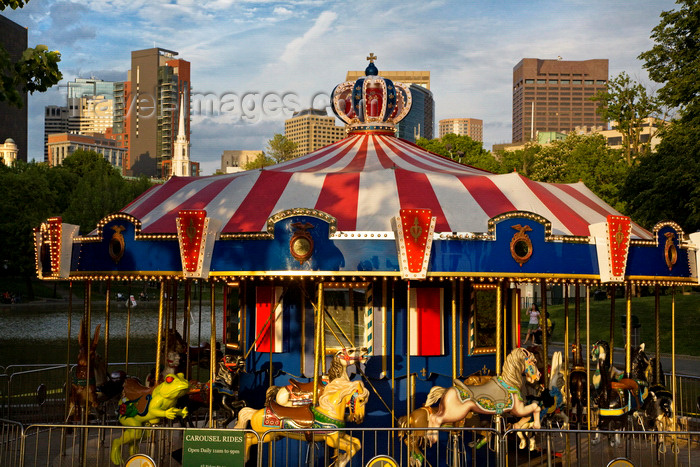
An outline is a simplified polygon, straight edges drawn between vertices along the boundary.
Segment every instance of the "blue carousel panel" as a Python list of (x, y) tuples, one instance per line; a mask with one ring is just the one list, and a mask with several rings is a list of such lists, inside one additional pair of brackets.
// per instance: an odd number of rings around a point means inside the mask
[(672, 277), (687, 277), (691, 276), (689, 253), (687, 249), (679, 247), (679, 238), (681, 234), (669, 224), (657, 230), (656, 245), (631, 246), (629, 252), (626, 275), (631, 276)]

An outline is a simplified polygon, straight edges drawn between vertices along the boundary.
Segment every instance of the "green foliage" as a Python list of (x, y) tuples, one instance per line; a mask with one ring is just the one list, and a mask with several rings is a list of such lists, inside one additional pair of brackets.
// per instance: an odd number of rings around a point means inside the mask
[(541, 151), (541, 146), (533, 143), (527, 143), (523, 149), (512, 151), (501, 151), (498, 155), (500, 162), (499, 173), (508, 173), (516, 171), (527, 177), (530, 177), (531, 170), (539, 152)]
[(275, 164), (275, 160), (270, 157), (266, 156), (264, 152), (260, 152), (255, 159), (249, 162), (243, 166), (243, 170), (250, 170), (257, 169)]
[(660, 23), (653, 29), (651, 37), (655, 43), (651, 50), (641, 53), (639, 58), (645, 61), (644, 65), (653, 81), (664, 84), (658, 92), (658, 96), (663, 102), (672, 107), (680, 107), (684, 117), (695, 118), (700, 117), (700, 62), (700, 4), (695, 0), (677, 0), (680, 9), (662, 12)]
[(658, 116), (659, 106), (654, 97), (647, 93), (645, 87), (631, 79), (626, 73), (622, 72), (616, 77), (608, 81), (606, 91), (600, 91), (590, 99), (599, 102), (598, 112), (606, 122), (615, 122), (618, 131), (622, 134), (623, 150), (628, 165), (632, 165), (634, 159), (651, 153), (651, 135), (645, 143), (641, 141), (644, 119)]
[(653, 155), (642, 159), (638, 165), (632, 169), (623, 187), (623, 194), (627, 198), (628, 210), (631, 217), (647, 228), (652, 228), (658, 221), (673, 220), (680, 224), (686, 232), (693, 232), (700, 229), (700, 141), (697, 136), (700, 130), (697, 125), (682, 121), (673, 123), (663, 134), (663, 138)]
[(416, 142), (417, 145), (429, 151), (443, 156), (464, 164), (494, 172), (499, 169), (499, 164), (489, 151), (483, 149), (482, 143), (475, 141), (468, 136), (460, 136), (453, 134), (446, 134), (443, 138), (428, 140), (424, 138), (419, 138)]
[[(6, 50), (0, 46), (0, 102), (6, 101), (11, 105), (17, 107), (23, 107), (23, 95), (27, 92), (32, 93), (36, 91), (43, 92), (57, 83), (62, 79), (62, 75), (58, 68), (58, 63), (61, 57), (58, 51), (49, 51), (45, 45), (38, 45), (34, 48), (29, 48), (24, 51), (21, 58), (17, 62), (13, 62)], [(0, 12), (8, 7), (14, 9), (21, 8), (30, 0), (0, 0)]]
[(11, 168), (0, 164), (0, 235), (3, 240), (0, 244), (0, 274), (18, 275), (28, 277), (34, 275), (34, 255), (33, 230), (49, 217), (61, 216), (65, 222), (80, 225), (82, 234), (91, 231), (102, 218), (124, 207), (133, 199), (151, 186), (150, 181), (144, 177), (134, 182), (125, 180), (100, 154), (90, 151), (76, 151), (73, 155), (66, 158), (63, 166), (51, 167), (43, 163), (16, 161)]
[(281, 134), (275, 134), (273, 138), (268, 141), (265, 153), (268, 157), (273, 159), (276, 164), (293, 158), (294, 154), (297, 149), (297, 145), (295, 142), (291, 141)]

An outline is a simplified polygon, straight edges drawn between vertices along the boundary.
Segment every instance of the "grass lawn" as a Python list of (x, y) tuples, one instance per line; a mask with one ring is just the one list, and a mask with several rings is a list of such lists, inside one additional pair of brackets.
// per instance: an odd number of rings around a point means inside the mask
[[(676, 354), (700, 356), (700, 294), (696, 293), (685, 295), (677, 292), (675, 298)], [(631, 313), (639, 318), (640, 325), (640, 342), (646, 343), (646, 353), (655, 352), (655, 296), (631, 298)], [(611, 302), (609, 299), (598, 301), (591, 299), (590, 320), (591, 343), (600, 340), (610, 341)], [(669, 295), (660, 295), (660, 352), (671, 354), (672, 298), (669, 291)], [(564, 314), (564, 305), (549, 305), (548, 310), (554, 326), (552, 342), (564, 342), (565, 323)], [(623, 347), (625, 337), (620, 318), (626, 316), (626, 298), (617, 298), (615, 302), (614, 343), (615, 347)], [(580, 323), (581, 341), (585, 346), (586, 338), (586, 299), (582, 297), (580, 308)], [(575, 314), (574, 299), (569, 300), (569, 341), (573, 344), (575, 336)], [(527, 329), (527, 321), (523, 320), (522, 325)]]

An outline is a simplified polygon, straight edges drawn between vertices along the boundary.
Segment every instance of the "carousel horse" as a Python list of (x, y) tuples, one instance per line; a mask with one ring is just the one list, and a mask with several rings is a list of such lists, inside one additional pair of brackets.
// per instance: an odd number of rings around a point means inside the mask
[[(361, 448), (361, 441), (345, 432), (337, 431), (338, 428), (344, 428), (346, 419), (359, 423), (363, 422), (369, 392), (361, 381), (348, 381), (343, 378), (336, 378), (326, 386), (318, 401), (318, 406), (285, 407), (272, 401), (270, 405), (262, 409), (244, 408), (240, 410), (235, 429), (244, 429), (249, 421), (252, 429), (261, 436), (262, 442), (270, 442), (279, 436), (308, 441), (324, 441), (330, 447), (343, 452), (337, 458), (334, 465), (340, 467), (347, 465)], [(258, 436), (249, 432), (245, 437), (245, 460), (247, 460), (250, 446), (258, 443)], [(303, 431), (310, 428), (323, 428), (328, 431), (318, 432)], [(279, 429), (286, 430), (278, 434), (273, 432)], [(345, 412), (347, 408), (349, 412), (346, 418)]]
[(576, 344), (572, 344), (573, 366), (569, 374), (569, 397), (571, 409), (570, 414), (571, 421), (575, 423), (580, 427), (583, 423), (583, 412), (587, 405), (587, 376), (580, 349)]
[[(266, 393), (266, 405), (273, 401), (283, 406), (292, 407), (307, 405), (311, 403), (313, 398), (313, 381), (305, 382), (300, 382), (290, 378), (288, 386), (271, 386)], [(346, 381), (350, 381), (347, 371), (348, 366), (359, 363), (365, 363), (367, 360), (368, 349), (364, 347), (356, 348), (345, 348), (337, 352), (333, 358), (331, 364), (327, 377), (323, 376), (321, 382), (317, 388), (317, 394), (319, 397), (322, 393), (326, 384), (338, 378), (342, 378)]]
[[(553, 354), (551, 364), (549, 375), (549, 383), (548, 390), (533, 399), (539, 403), (542, 407), (540, 414), (540, 424), (551, 427), (555, 423), (559, 424), (563, 429), (568, 429), (569, 423), (569, 419), (563, 410), (566, 404), (566, 399), (562, 390), (564, 383), (564, 375), (561, 370), (562, 362), (562, 353), (558, 351)], [(519, 448), (522, 449), (528, 448), (532, 452), (535, 448), (535, 438), (532, 432), (519, 432), (516, 433), (520, 439)], [(534, 417), (525, 417), (513, 425), (513, 428), (520, 429), (529, 429), (534, 427)]]
[[(409, 448), (410, 454), (409, 465), (414, 466), (421, 466), (424, 460), (422, 451), (431, 446), (432, 442), (426, 430), (421, 430), (429, 427), (429, 417), (439, 409), (433, 405), (439, 401), (441, 395), (438, 390), (428, 396), (424, 405), (409, 414), (398, 419), (398, 427), (403, 428), (419, 428), (418, 430), (402, 431), (397, 436), (404, 441)], [(485, 427), (485, 423), (474, 412), (470, 412), (465, 418), (454, 423), (452, 427)], [(470, 386), (479, 386), (490, 380), (494, 376), (478, 372), (464, 379), (462, 384)], [(481, 440), (470, 443), (470, 447), (480, 448), (488, 442), (491, 432), (482, 432)]]
[[(448, 389), (437, 387), (431, 389), (428, 397), (440, 395), (439, 409), (434, 413), (429, 415), (429, 427), (439, 428), (445, 423), (451, 423), (464, 419), (470, 411), (485, 414), (499, 414), (507, 413), (519, 417), (535, 414), (533, 428), (540, 429), (540, 407), (538, 403), (525, 404), (521, 395), (524, 378), (528, 383), (533, 384), (539, 380), (540, 375), (535, 358), (530, 352), (522, 348), (515, 348), (507, 357), (502, 370), (502, 374), (479, 386), (468, 386), (455, 379), (455, 385)], [(432, 443), (437, 441), (438, 433), (435, 429), (428, 434)]]
[[(187, 408), (181, 409), (175, 407), (177, 400), (188, 392), (189, 386), (182, 373), (174, 375), (168, 375), (163, 382), (152, 388), (141, 385), (136, 378), (129, 378), (125, 381), (122, 400), (118, 410), (119, 414), (119, 421), (122, 425), (132, 427), (141, 427), (146, 424), (153, 425), (160, 423), (162, 418), (173, 419), (177, 416), (187, 417)], [(137, 452), (137, 442), (141, 437), (143, 430), (135, 428), (122, 431), (122, 436), (113, 440), (111, 445), (110, 458), (115, 465), (121, 465), (123, 461), (121, 451), (122, 445), (129, 444), (129, 452), (131, 456)]]
[[(663, 383), (665, 379), (663, 368), (659, 362), (659, 375), (656, 374), (655, 356), (649, 360), (649, 371), (651, 384), (649, 388), (649, 395), (645, 401), (643, 407), (635, 413), (644, 430), (667, 431), (672, 431), (673, 427), (673, 398), (672, 394)], [(666, 450), (664, 434), (658, 435), (658, 448), (660, 453), (664, 453)]]
[[(86, 406), (90, 409), (97, 409), (99, 405), (97, 390), (97, 385), (95, 374), (101, 372), (97, 367), (96, 350), (98, 343), (100, 332), (100, 324), (96, 325), (94, 336), (90, 341), (89, 331), (85, 323), (82, 319), (78, 337), (79, 341), (79, 352), (74, 376), (70, 387), (68, 419), (78, 422), (82, 419), (82, 411)], [(88, 373), (88, 366), (90, 369), (90, 376)]]
[(226, 418), (218, 424), (220, 428), (226, 428), (237, 416), (241, 408), (245, 407), (246, 402), (238, 399), (238, 376), (245, 368), (245, 361), (242, 356), (228, 354), (218, 363), (218, 371), (212, 386), (209, 381), (204, 384), (194, 381), (190, 381), (190, 391), (184, 399), (189, 412), (192, 412), (202, 407), (209, 407), (209, 391), (213, 386), (213, 408), (217, 411), (221, 409), (226, 413)]
[[(634, 350), (632, 357), (631, 378), (623, 378), (618, 381), (613, 381), (611, 377), (609, 358), (610, 353), (609, 344), (605, 341), (596, 341), (591, 351), (591, 360), (597, 364), (597, 371), (594, 377), (594, 385), (597, 389), (592, 395), (598, 410), (600, 428), (611, 431), (620, 431), (631, 425), (633, 410), (638, 410), (644, 405), (644, 401), (648, 394), (648, 383), (649, 361), (644, 351), (644, 344)], [(612, 446), (620, 445), (621, 441), (619, 434), (609, 439)], [(593, 442), (600, 442), (597, 434)]]

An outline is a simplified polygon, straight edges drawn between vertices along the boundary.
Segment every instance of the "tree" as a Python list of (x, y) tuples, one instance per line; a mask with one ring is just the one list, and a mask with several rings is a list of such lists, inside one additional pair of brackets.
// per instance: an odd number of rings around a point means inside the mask
[(272, 165), (276, 163), (275, 160), (270, 157), (266, 156), (264, 152), (260, 152), (255, 159), (249, 162), (243, 166), (243, 170), (249, 170), (258, 169), (263, 167)]
[(653, 96), (648, 93), (644, 86), (632, 80), (626, 73), (623, 72), (608, 82), (606, 90), (598, 92), (591, 100), (599, 102), (598, 112), (606, 122), (615, 124), (622, 137), (623, 151), (628, 165), (632, 165), (634, 159), (651, 153), (651, 141), (655, 133), (649, 135), (648, 141), (642, 142), (642, 131), (644, 127), (645, 120), (651, 117), (658, 117), (659, 105)]
[(269, 157), (273, 159), (275, 163), (279, 163), (294, 158), (294, 154), (297, 149), (297, 143), (294, 142), (288, 139), (282, 134), (275, 134), (273, 138), (268, 141), (266, 148), (265, 154)]
[(686, 232), (693, 232), (700, 229), (700, 141), (697, 136), (697, 127), (683, 122), (674, 122), (663, 134), (663, 138), (654, 155), (643, 159), (630, 171), (623, 188), (623, 194), (627, 200), (628, 212), (631, 217), (647, 228), (652, 228), (658, 221), (673, 220), (683, 227)]
[[(36, 91), (43, 92), (57, 83), (62, 79), (62, 75), (58, 68), (58, 63), (60, 59), (60, 53), (56, 51), (49, 51), (45, 45), (38, 45), (33, 48), (27, 48), (18, 60), (14, 62), (6, 50), (0, 46), (0, 102), (7, 101), (11, 106), (23, 107), (23, 95), (27, 92), (32, 93)], [(13, 9), (22, 8), (29, 0), (0, 0), (0, 11), (4, 11), (7, 6)]]
[(679, 107), (684, 118), (691, 119), (700, 117), (700, 81), (698, 77), (700, 73), (700, 4), (695, 0), (676, 0), (680, 7), (678, 11), (674, 10), (662, 12), (660, 22), (652, 31), (651, 38), (656, 42), (651, 50), (641, 53), (638, 58), (645, 61), (644, 65), (653, 81), (664, 84), (658, 91), (659, 98), (670, 107)]
[(525, 144), (524, 148), (513, 151), (499, 151), (497, 155), (500, 165), (498, 172), (503, 173), (508, 173), (516, 171), (527, 177), (530, 177), (531, 168), (542, 147), (535, 143), (529, 142)]
[(449, 133), (440, 138), (429, 140), (420, 137), (416, 142), (417, 145), (431, 152), (444, 156), (461, 163), (494, 172), (498, 170), (499, 166), (498, 162), (489, 151), (483, 149), (481, 142), (477, 142), (468, 136), (462, 136)]

